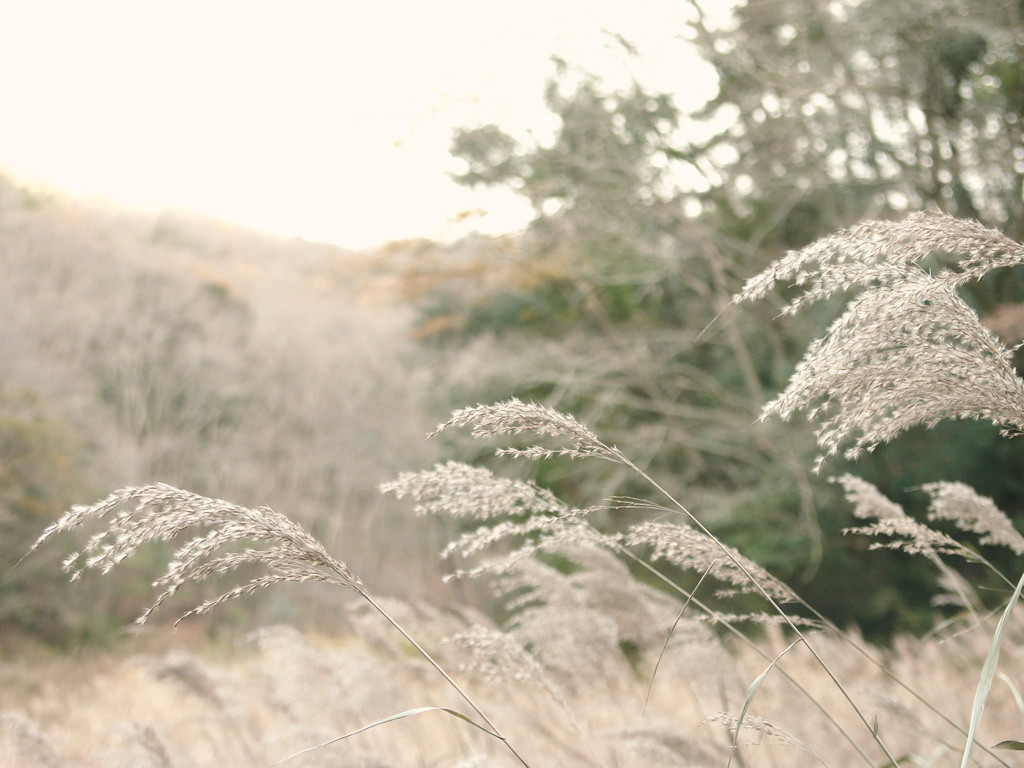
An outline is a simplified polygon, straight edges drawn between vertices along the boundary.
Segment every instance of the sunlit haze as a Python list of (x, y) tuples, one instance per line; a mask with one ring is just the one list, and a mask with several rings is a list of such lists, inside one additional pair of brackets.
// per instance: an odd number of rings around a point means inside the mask
[[(139, 210), (172, 209), (198, 213), (267, 232), (363, 248), (407, 237), (450, 238), (472, 228), (493, 232), (515, 230), (529, 219), (526, 206), (509, 193), (469, 192), (448, 178), (459, 166), (448, 153), (453, 128), (494, 122), (519, 136), (549, 128), (541, 102), (553, 53), (621, 85), (630, 72), (652, 87), (674, 93), (683, 109), (699, 107), (714, 88), (706, 67), (693, 56), (683, 38), (689, 5), (679, 0), (525, 0), (503, 3), (468, 0), (348, 2), (343, 0), (276, 2), (208, 0), (151, 3), (128, 0), (38, 0), (18, 3), (6, 0), (0, 32), (3, 114), (0, 124), (0, 171), (22, 183)], [(612, 31), (637, 45), (644, 60), (631, 62), (612, 42)], [(475, 209), (488, 214), (460, 218), (459, 213)]]

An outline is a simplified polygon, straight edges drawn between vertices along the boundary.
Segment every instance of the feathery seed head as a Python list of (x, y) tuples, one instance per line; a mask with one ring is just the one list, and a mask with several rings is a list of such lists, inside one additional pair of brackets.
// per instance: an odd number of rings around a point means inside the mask
[(536, 659), (511, 634), (479, 625), (475, 625), (451, 637), (449, 641), (470, 653), (471, 658), (460, 666), (465, 671), (477, 674), (488, 682), (503, 683), (511, 681), (531, 683), (547, 688), (550, 684), (546, 679), (543, 669)]
[(539, 514), (548, 515), (568, 513), (568, 507), (550, 492), (533, 483), (497, 477), (490, 470), (452, 461), (434, 466), (432, 470), (400, 474), (396, 480), (381, 485), (381, 491), (402, 498), (410, 495), (416, 502), (415, 510), (417, 514), (481, 520)]
[[(777, 416), (787, 420), (800, 410), (819, 424), (815, 434), (823, 453), (818, 465), (847, 445), (844, 455), (852, 459), (916, 425), (932, 426), (944, 419), (985, 419), (1011, 432), (1024, 430), (1024, 383), (1013, 368), (1010, 351), (981, 323), (975, 311), (957, 294), (957, 288), (995, 268), (1024, 263), (1024, 247), (990, 229), (945, 215), (918, 213), (898, 222), (871, 221), (834, 234), (786, 256), (749, 281), (733, 299), (735, 303), (762, 298), (779, 284), (791, 284), (804, 289), (783, 311), (792, 314), (809, 303), (843, 292), (861, 290), (822, 338), (811, 344), (783, 392), (763, 409), (762, 418)], [(936, 253), (952, 259), (952, 265), (929, 272), (921, 263)]]
[[(74, 580), (89, 568), (105, 573), (150, 541), (170, 541), (188, 529), (199, 529), (203, 532), (176, 548), (165, 574), (153, 584), (161, 591), (152, 606), (140, 616), (137, 623), (144, 623), (153, 611), (183, 585), (230, 572), (244, 565), (262, 565), (265, 573), (193, 609), (180, 617), (203, 613), (224, 602), (280, 582), (320, 581), (341, 585), (362, 593), (363, 583), (342, 563), (333, 558), (316, 539), (287, 517), (266, 507), (248, 508), (174, 488), (163, 483), (119, 490), (91, 506), (77, 505), (48, 527), (31, 547), (32, 552), (57, 533), (75, 528), (93, 520), (108, 519), (107, 527), (90, 538), (81, 552), (71, 554), (62, 565)], [(224, 551), (225, 547), (247, 541), (261, 545), (261, 549), (247, 548), (237, 551)]]
[(924, 485), (922, 489), (932, 497), (928, 516), (933, 520), (948, 520), (962, 530), (979, 534), (981, 543), (1007, 547), (1017, 554), (1024, 554), (1024, 538), (1005, 514), (997, 507), (992, 499), (980, 495), (967, 485), (957, 482), (938, 482)]
[(652, 550), (651, 560), (663, 560), (677, 567), (699, 573), (707, 572), (710, 576), (730, 584), (742, 591), (758, 593), (757, 584), (777, 602), (799, 602), (792, 590), (764, 569), (735, 550), (690, 526), (658, 522), (644, 522), (629, 529), (624, 535), (622, 541), (625, 546), (650, 546)]
[(530, 434), (540, 437), (564, 438), (571, 442), (569, 447), (551, 449), (541, 446), (531, 446), (525, 449), (505, 448), (499, 450), (498, 454), (531, 459), (549, 458), (555, 456), (574, 458), (592, 457), (614, 459), (618, 457), (617, 451), (601, 442), (597, 436), (573, 417), (548, 407), (512, 399), (491, 405), (480, 405), (455, 411), (450, 419), (437, 427), (431, 436), (450, 428), (469, 428), (472, 436), (476, 438)]
[(846, 500), (853, 505), (853, 514), (860, 519), (872, 521), (869, 525), (843, 530), (844, 534), (861, 534), (877, 539), (870, 548), (874, 549), (885, 548), (933, 557), (940, 555), (955, 555), (970, 561), (979, 561), (978, 556), (951, 537), (939, 531), (932, 529), (909, 516), (900, 505), (887, 498), (873, 484), (848, 474), (832, 480), (843, 487)]
[(460, 570), (454, 575), (475, 577), (480, 575), (505, 573), (538, 552), (551, 552), (580, 541), (591, 541), (600, 537), (597, 531), (579, 522), (589, 511), (572, 509), (549, 491), (530, 482), (498, 477), (486, 469), (455, 462), (448, 462), (418, 473), (403, 473), (394, 481), (381, 485), (381, 491), (400, 497), (411, 496), (416, 503), (415, 513), (482, 521), (482, 525), (462, 533), (443, 550), (442, 557), (447, 558), (456, 555), (466, 558), (506, 545), (505, 553), (487, 558), (471, 570)]

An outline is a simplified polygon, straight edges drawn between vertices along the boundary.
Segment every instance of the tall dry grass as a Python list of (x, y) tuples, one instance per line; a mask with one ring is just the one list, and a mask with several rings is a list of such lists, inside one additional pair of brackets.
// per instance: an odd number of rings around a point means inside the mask
[[(296, 523), (267, 507), (249, 508), (161, 485), (124, 489), (93, 505), (74, 507), (41, 535), (37, 547), (63, 531), (94, 524), (101, 528), (64, 566), (76, 577), (91, 569), (108, 572), (151, 541), (177, 541), (153, 608), (193, 582), (237, 571), (242, 582), (188, 612), (199, 613), (273, 584), (316, 581), (343, 587), (353, 599), (339, 602), (355, 628), (352, 637), (318, 641), (286, 629), (256, 634), (248, 651), (220, 670), (192, 657), (165, 656), (132, 662), (64, 697), (57, 709), (3, 715), (1, 744), (25, 764), (64, 765), (73, 738), (98, 749), (75, 759), (81, 764), (222, 765), (408, 765), (652, 766), (665, 765), (1009, 765), (1007, 742), (1021, 736), (1020, 629), (1012, 614), (1024, 581), (999, 572), (984, 555), (985, 546), (1024, 551), (1024, 540), (994, 503), (955, 483), (924, 487), (932, 500), (930, 521), (916, 520), (865, 482), (849, 475), (838, 478), (863, 525), (851, 533), (930, 559), (960, 617), (923, 641), (901, 640), (894, 652), (881, 653), (830, 622), (767, 571), (717, 538), (690, 509), (623, 453), (570, 415), (515, 399), (458, 410), (438, 430), (466, 430), (512, 460), (597, 461), (633, 473), (651, 489), (647, 498), (611, 498), (576, 508), (537, 485), (454, 462), (399, 476), (383, 490), (413, 500), (415, 513), (452, 519), (460, 532), (441, 555), (452, 562), (451, 579), (481, 578), (495, 588), (504, 620), (498, 624), (462, 605), (443, 612), (383, 599)], [(956, 291), (993, 268), (1019, 265), (1024, 248), (981, 226), (944, 216), (920, 214), (899, 222), (865, 223), (788, 255), (742, 288), (735, 301), (762, 299), (781, 286), (791, 293), (785, 313), (840, 293), (849, 296), (846, 310), (809, 349), (785, 391), (764, 409), (764, 418), (802, 413), (817, 424), (822, 466), (841, 450), (851, 458), (915, 426), (962, 418), (988, 419), (1013, 433), (1024, 429), (1024, 387), (1005, 348)], [(1005, 584), (1004, 605), (987, 609), (953, 561), (995, 571)], [(594, 513), (612, 508), (634, 520), (613, 534), (593, 526)], [(153, 704), (163, 695), (189, 700), (184, 712), (162, 720)], [(727, 613), (708, 599), (736, 598), (737, 613)], [(948, 521), (962, 534), (955, 537), (928, 524)], [(127, 686), (140, 701), (110, 700)], [(90, 737), (88, 714), (105, 724)]]

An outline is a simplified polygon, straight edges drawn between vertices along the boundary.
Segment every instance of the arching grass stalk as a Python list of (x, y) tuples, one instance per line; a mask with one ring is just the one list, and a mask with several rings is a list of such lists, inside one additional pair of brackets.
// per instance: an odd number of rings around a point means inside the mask
[[(525, 403), (515, 398), (492, 405), (480, 405), (455, 411), (447, 422), (440, 425), (432, 434), (451, 428), (468, 428), (474, 438), (530, 434), (569, 440), (569, 445), (558, 449), (535, 445), (524, 448), (499, 448), (497, 454), (519, 458), (538, 459), (560, 456), (571, 458), (597, 458), (622, 465), (634, 472), (669, 501), (673, 509), (684, 515), (693, 526), (708, 538), (774, 609), (806, 646), (813, 657), (849, 704), (893, 768), (899, 768), (899, 762), (885, 743), (878, 731), (868, 720), (849, 692), (797, 625), (779, 605), (760, 580), (751, 573), (748, 564), (708, 530), (700, 520), (659, 483), (617, 448), (606, 444), (591, 430), (571, 416), (534, 403)], [(792, 592), (783, 586), (779, 585), (787, 594)]]
[[(248, 508), (217, 499), (213, 499), (162, 484), (120, 489), (92, 506), (75, 506), (44, 530), (28, 552), (33, 551), (55, 535), (95, 520), (107, 520), (107, 527), (91, 537), (82, 550), (67, 557), (62, 565), (75, 581), (89, 568), (105, 573), (136, 552), (141, 545), (154, 541), (170, 541), (188, 530), (199, 530), (199, 534), (177, 547), (164, 574), (153, 585), (163, 591), (135, 622), (141, 624), (183, 585), (234, 571), (243, 566), (261, 566), (264, 573), (184, 613), (178, 620), (204, 613), (231, 599), (255, 592), (276, 583), (316, 581), (348, 588), (365, 600), (451, 685), (484, 723), (472, 723), (503, 743), (522, 766), (529, 765), (471, 697), (398, 621), (373, 598), (361, 580), (342, 562), (331, 556), (319, 541), (288, 517), (267, 507)], [(260, 548), (231, 549), (242, 543), (257, 544)]]

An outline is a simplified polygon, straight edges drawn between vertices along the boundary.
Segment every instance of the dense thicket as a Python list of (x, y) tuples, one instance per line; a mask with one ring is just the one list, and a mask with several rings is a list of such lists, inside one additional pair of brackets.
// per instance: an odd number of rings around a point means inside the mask
[[(843, 468), (834, 461), (819, 478), (802, 469), (813, 464), (805, 428), (754, 425), (760, 406), (783, 385), (806, 343), (834, 313), (827, 303), (798, 323), (767, 323), (774, 309), (727, 309), (729, 297), (745, 279), (788, 250), (864, 218), (897, 217), (916, 209), (936, 209), (979, 220), (1019, 239), (1024, 233), (1024, 144), (1021, 136), (1024, 95), (1021, 9), (1018, 1), (822, 2), (811, 0), (749, 0), (721, 29), (708, 26), (694, 2), (692, 25), (681, 32), (718, 74), (718, 93), (696, 114), (681, 114), (669, 96), (637, 85), (615, 92), (559, 61), (544, 96), (558, 128), (548, 141), (520, 140), (491, 125), (458, 130), (452, 152), (464, 162), (461, 183), (506, 186), (528, 198), (536, 214), (522, 240), (479, 252), (478, 268), (447, 275), (423, 292), (424, 335), (464, 362), (454, 365), (454, 405), (512, 395), (541, 400), (581, 416), (693, 504), (716, 531), (805, 592), (808, 600), (838, 619), (857, 619), (871, 632), (928, 625), (930, 577), (905, 561), (862, 551), (863, 544), (840, 534), (850, 515), (826, 479)], [(861, 472), (913, 508), (911, 485), (940, 478), (965, 480), (1013, 512), (1020, 508), (1019, 462), (990, 428), (959, 423), (908, 437), (860, 462)], [(969, 290), (968, 299), (1009, 344), (1019, 341), (1021, 276), (1004, 271)], [(540, 479), (594, 498), (631, 492), (628, 480), (615, 474), (557, 476), (542, 464)], [(851, 582), (870, 587), (854, 592), (840, 587)]]

